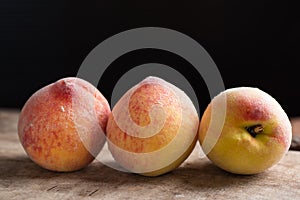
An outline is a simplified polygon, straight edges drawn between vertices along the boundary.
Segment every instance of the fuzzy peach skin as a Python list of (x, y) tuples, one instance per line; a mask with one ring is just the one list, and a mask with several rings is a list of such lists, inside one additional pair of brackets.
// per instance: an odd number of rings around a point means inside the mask
[(27, 101), (21, 111), (18, 123), (18, 133), (20, 141), (29, 157), (36, 163), (42, 167), (49, 170), (64, 172), (78, 170), (86, 166), (93, 161), (103, 146), (105, 141), (105, 131), (110, 109), (109, 105), (107, 101), (97, 88), (88, 82), (79, 78), (71, 77), (63, 78), (36, 91)]
[[(210, 152), (205, 152), (210, 160), (219, 167), (229, 172), (237, 174), (256, 174), (264, 171), (278, 163), (288, 150), (291, 143), (292, 130), (290, 121), (287, 115), (279, 103), (275, 99), (265, 92), (257, 88), (247, 87), (238, 87), (226, 90), (215, 97), (208, 106), (201, 119), (199, 130), (199, 141), (202, 146), (205, 138), (206, 137), (213, 137), (219, 134), (214, 132), (214, 128), (209, 129), (210, 124), (215, 120), (219, 118), (218, 113), (212, 116), (212, 103), (217, 111), (223, 109), (219, 100), (226, 97), (226, 113), (224, 125), (217, 142)], [(252, 131), (256, 132), (254, 135)]]
[(197, 132), (199, 121), (197, 112), (193, 104), (184, 92), (175, 86), (157, 77), (148, 77), (129, 90), (117, 103), (113, 109), (108, 121), (107, 130), (107, 135), (108, 147), (114, 158), (120, 165), (130, 172), (141, 174), (147, 176), (157, 176), (168, 172), (179, 166), (190, 154), (194, 148), (197, 140)]

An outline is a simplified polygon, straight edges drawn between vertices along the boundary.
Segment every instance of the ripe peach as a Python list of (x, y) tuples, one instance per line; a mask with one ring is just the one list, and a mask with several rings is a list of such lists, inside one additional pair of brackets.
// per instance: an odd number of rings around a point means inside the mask
[(107, 135), (108, 147), (114, 158), (122, 167), (131, 172), (148, 176), (157, 176), (168, 172), (179, 166), (190, 154), (194, 148), (197, 140), (197, 133), (199, 122), (197, 111), (189, 98), (185, 93), (175, 86), (157, 77), (148, 77), (132, 88), (124, 94), (114, 107), (108, 121), (107, 128)]
[[(208, 106), (201, 119), (199, 131), (199, 139), (202, 146), (204, 146), (205, 141), (217, 140), (216, 144), (208, 151), (207, 147), (202, 149), (214, 164), (223, 169), (232, 173), (241, 174), (256, 174), (262, 172), (278, 163), (283, 157), (288, 150), (291, 143), (292, 130), (290, 121), (287, 115), (279, 103), (271, 96), (267, 93), (257, 88), (247, 87), (239, 87), (226, 90), (215, 97)], [(219, 130), (217, 127), (211, 127), (216, 121), (220, 121), (222, 110), (224, 111), (225, 117), (223, 128)], [(225, 105), (222, 100), (226, 101)], [(219, 134), (219, 138), (214, 138), (218, 136)]]
[(79, 78), (71, 77), (63, 78), (36, 91), (27, 101), (21, 111), (18, 123), (18, 132), (20, 141), (29, 157), (40, 166), (49, 170), (58, 171), (73, 171), (78, 170), (86, 166), (93, 161), (103, 146), (105, 141), (105, 135), (102, 129), (105, 130), (110, 110), (109, 105), (107, 101), (97, 88), (88, 82)]

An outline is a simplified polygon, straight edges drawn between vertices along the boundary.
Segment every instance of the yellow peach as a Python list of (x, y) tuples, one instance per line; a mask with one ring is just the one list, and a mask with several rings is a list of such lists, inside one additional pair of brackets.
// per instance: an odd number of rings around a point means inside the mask
[[(288, 150), (291, 143), (292, 130), (290, 121), (287, 115), (279, 103), (270, 95), (258, 88), (246, 87), (229, 88), (222, 92), (213, 99), (206, 109), (200, 123), (199, 130), (199, 140), (202, 146), (204, 146), (205, 141), (216, 139), (216, 144), (210, 149), (203, 148), (209, 159), (217, 166), (229, 172), (237, 174), (256, 174), (265, 171), (279, 162)], [(224, 124), (220, 132), (214, 127), (209, 127), (222, 117), (218, 116), (221, 110), (225, 110)], [(226, 104), (222, 103), (221, 99), (225, 99)], [(219, 136), (218, 139), (213, 137)]]

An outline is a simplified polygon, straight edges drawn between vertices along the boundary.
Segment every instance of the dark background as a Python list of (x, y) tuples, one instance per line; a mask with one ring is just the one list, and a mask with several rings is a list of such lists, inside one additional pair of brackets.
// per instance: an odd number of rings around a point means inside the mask
[[(226, 88), (241, 86), (253, 86), (261, 88), (277, 99), (289, 116), (300, 116), (298, 80), (299, 56), (299, 22), (296, 16), (297, 7), (290, 1), (264, 0), (256, 1), (216, 0), (178, 1), (99, 1), (64, 1), (42, 0), (38, 1), (28, 0), (0, 0), (0, 51), (1, 55), (0, 102), (0, 107), (21, 109), (28, 98), (38, 89), (61, 78), (68, 76), (76, 76), (79, 67), (84, 59), (91, 50), (105, 39), (115, 34), (128, 29), (147, 26), (165, 27), (179, 31), (191, 37), (201, 44), (209, 53), (219, 68)], [(196, 92), (200, 102), (200, 110), (204, 110), (210, 100), (207, 89), (201, 77), (193, 72), (193, 68), (184, 59), (165, 51), (147, 49), (133, 52), (124, 55), (112, 63), (102, 78), (98, 87), (109, 100), (112, 88), (120, 76), (131, 68), (142, 63), (157, 62), (169, 65), (180, 71), (191, 83)]]

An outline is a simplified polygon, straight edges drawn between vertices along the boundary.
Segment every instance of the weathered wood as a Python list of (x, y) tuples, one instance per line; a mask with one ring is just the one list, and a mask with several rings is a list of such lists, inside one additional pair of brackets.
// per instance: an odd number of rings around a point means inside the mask
[(216, 167), (206, 158), (200, 159), (198, 155), (199, 145), (187, 160), (177, 169), (167, 174), (157, 177), (145, 177), (115, 170), (108, 167), (96, 161), (87, 167), (79, 171), (68, 173), (56, 173), (41, 168), (34, 163), (28, 158), (19, 142), (16, 126), (18, 115), (18, 111), (0, 111), (0, 199), (85, 199), (158, 199), (239, 199), (300, 199), (300, 152), (296, 151), (289, 151), (280, 163), (268, 170), (258, 175), (245, 176), (235, 175), (223, 171)]
[(300, 117), (295, 117), (291, 119), (292, 127), (293, 131), (293, 135), (292, 142), (290, 149), (293, 150), (295, 150), (300, 151)]

